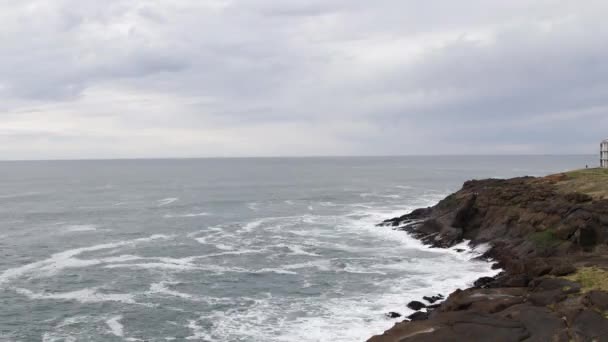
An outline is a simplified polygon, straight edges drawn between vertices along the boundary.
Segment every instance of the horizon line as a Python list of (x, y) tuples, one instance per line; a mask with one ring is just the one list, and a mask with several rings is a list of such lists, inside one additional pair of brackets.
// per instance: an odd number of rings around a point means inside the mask
[(562, 154), (535, 153), (521, 154), (512, 154), (507, 154), (412, 154), (394, 155), (390, 154), (384, 155), (314, 155), (292, 156), (214, 156), (188, 157), (129, 157), (107, 158), (64, 158), (42, 159), (0, 159), (0, 162), (50, 162), (97, 161), (139, 161), (162, 160), (190, 160), (213, 159), (310, 159), (333, 158), (382, 158), (423, 157), (524, 157), (545, 156), (549, 157), (570, 156), (595, 156), (595, 154), (584, 154), (580, 153)]

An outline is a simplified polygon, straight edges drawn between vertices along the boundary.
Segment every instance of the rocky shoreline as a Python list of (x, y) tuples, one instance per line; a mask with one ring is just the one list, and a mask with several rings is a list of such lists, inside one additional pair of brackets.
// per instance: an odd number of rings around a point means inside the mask
[(447, 197), (434, 207), (418, 209), (406, 215), (382, 222), (379, 229), (397, 229), (405, 231), (432, 247), (447, 248), (469, 239), (471, 245), (489, 244), (491, 248), (482, 256), (504, 271), (492, 278), (480, 278), (472, 288), (454, 291), (440, 304), (432, 304), (443, 299), (439, 297), (424, 298), (427, 303), (412, 302), (410, 308), (418, 311), (382, 334), (371, 338), (368, 342), (453, 341), (556, 341), (608, 341), (608, 193), (604, 190), (608, 184), (608, 170), (591, 169), (538, 178), (526, 177), (505, 180), (491, 179), (466, 182), (461, 190)]

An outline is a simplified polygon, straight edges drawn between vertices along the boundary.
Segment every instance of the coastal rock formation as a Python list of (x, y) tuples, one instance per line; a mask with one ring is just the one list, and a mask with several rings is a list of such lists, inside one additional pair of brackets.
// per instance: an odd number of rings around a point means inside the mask
[(491, 179), (466, 182), (461, 190), (449, 196), (433, 207), (416, 210), (409, 214), (385, 221), (380, 225), (405, 231), (432, 247), (447, 248), (468, 239), (472, 245), (489, 244), (490, 248), (483, 257), (496, 263), (504, 271), (494, 278), (480, 278), (472, 288), (455, 291), (437, 308), (397, 324), (383, 334), (370, 338), (369, 342), (452, 341), (565, 341), (608, 341), (608, 199), (603, 199), (604, 194), (588, 184), (594, 182), (608, 182), (608, 172), (590, 170), (541, 178), (525, 177), (505, 180)]

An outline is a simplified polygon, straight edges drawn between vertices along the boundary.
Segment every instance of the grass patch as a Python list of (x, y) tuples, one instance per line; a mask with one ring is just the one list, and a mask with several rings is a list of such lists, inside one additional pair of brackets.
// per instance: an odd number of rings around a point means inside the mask
[(577, 272), (571, 275), (562, 278), (573, 281), (581, 284), (582, 292), (586, 292), (594, 290), (608, 291), (608, 271), (595, 267), (582, 267), (577, 270)]
[(608, 169), (604, 168), (591, 168), (572, 171), (564, 173), (565, 177), (556, 177), (560, 175), (548, 176), (560, 179), (556, 183), (558, 190), (565, 193), (570, 192), (577, 192), (586, 194), (596, 199), (608, 198)]
[(544, 248), (550, 248), (560, 244), (560, 240), (552, 231), (546, 230), (545, 231), (537, 232), (528, 235), (528, 239), (534, 243), (537, 247)]

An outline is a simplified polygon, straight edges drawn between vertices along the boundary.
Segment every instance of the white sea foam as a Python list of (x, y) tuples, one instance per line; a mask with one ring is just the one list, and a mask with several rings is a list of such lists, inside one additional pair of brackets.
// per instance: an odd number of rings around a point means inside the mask
[(274, 273), (278, 274), (295, 275), (297, 274), (297, 272), (284, 269), (280, 268), (264, 268), (259, 270), (253, 271), (249, 271), (247, 272), (254, 273)]
[(125, 264), (113, 264), (104, 266), (104, 268), (113, 269), (123, 268), (140, 269), (154, 269), (167, 270), (184, 271), (188, 271), (195, 270), (201, 268), (194, 265), (180, 264), (169, 263), (157, 262), (146, 262), (148, 263)]
[(34, 196), (42, 194), (41, 192), (31, 191), (29, 192), (16, 193), (8, 194), (0, 194), (0, 199), (10, 199), (14, 198), (25, 197)]
[(250, 232), (255, 229), (261, 226), (267, 219), (258, 219), (260, 220), (255, 220), (247, 223), (244, 225), (240, 231), (245, 232)]
[(215, 247), (221, 250), (230, 251), (236, 249), (232, 246), (226, 245), (227, 244), (217, 243), (219, 244), (215, 244)]
[(122, 315), (118, 315), (110, 318), (106, 321), (106, 325), (107, 325), (111, 334), (118, 337), (123, 337), (124, 335), (124, 328), (120, 321), (121, 321), (123, 317)]
[(282, 266), (283, 271), (284, 270), (293, 270), (309, 268), (315, 268), (320, 271), (328, 271), (332, 270), (331, 263), (329, 260), (316, 260), (314, 261), (310, 261), (302, 263), (291, 264)]
[(169, 285), (173, 285), (177, 284), (176, 282), (166, 281), (162, 281), (158, 283), (154, 283), (150, 285), (150, 292), (148, 293), (153, 293), (166, 295), (190, 300), (194, 298), (194, 296), (190, 294), (180, 292), (172, 290), (167, 287)]
[(366, 198), (393, 199), (400, 199), (402, 196), (400, 194), (390, 193), (379, 193), (371, 192), (369, 193), (362, 193), (358, 195), (362, 198)]
[(206, 212), (198, 212), (200, 213), (196, 213), (176, 214), (166, 214), (162, 217), (167, 218), (189, 218), (196, 217), (209, 216), (210, 214)]
[(170, 198), (165, 198), (157, 201), (159, 207), (160, 206), (165, 206), (169, 204), (173, 203), (179, 200), (179, 198), (172, 197)]
[(186, 340), (214, 340), (207, 332), (205, 328), (199, 325), (198, 325), (197, 321), (191, 319), (186, 327), (192, 330), (193, 335), (186, 337)]
[(62, 231), (68, 233), (73, 232), (84, 232), (95, 231), (97, 230), (97, 226), (92, 224), (83, 224), (79, 225), (72, 225), (66, 226)]
[[(60, 342), (58, 341), (65, 342), (76, 342), (77, 340), (75, 337), (63, 334), (58, 334), (50, 332), (45, 332), (42, 336), (42, 342)], [(12, 341), (7, 339), (6, 341)], [(2, 337), (1, 334), (0, 337)]]
[(281, 243), (274, 246), (272, 247), (277, 248), (286, 248), (290, 251), (289, 254), (296, 255), (302, 255), (318, 257), (321, 256), (318, 254), (306, 251), (303, 246), (292, 244), (287, 244)]
[(77, 301), (83, 303), (92, 303), (112, 301), (125, 303), (128, 304), (134, 304), (135, 302), (133, 294), (107, 294), (98, 292), (98, 288), (85, 288), (85, 289), (67, 292), (49, 293), (39, 293), (23, 288), (15, 288), (14, 290), (20, 294), (32, 299), (43, 300), (58, 300)]
[(397, 185), (394, 187), (402, 189), (409, 190), (413, 189), (413, 187), (409, 185)]
[(8, 269), (0, 274), (0, 286), (14, 279), (30, 274), (36, 277), (41, 277), (50, 276), (55, 274), (66, 268), (82, 267), (86, 267), (103, 263), (104, 259), (79, 259), (75, 257), (83, 253), (111, 249), (115, 249), (120, 247), (162, 239), (168, 239), (172, 236), (157, 234), (149, 237), (95, 245), (87, 247), (76, 248), (53, 254), (49, 258), (21, 266)]

